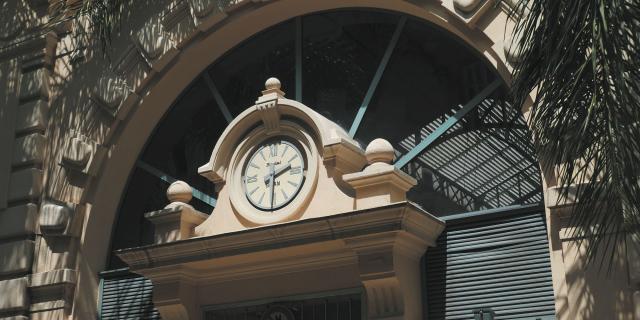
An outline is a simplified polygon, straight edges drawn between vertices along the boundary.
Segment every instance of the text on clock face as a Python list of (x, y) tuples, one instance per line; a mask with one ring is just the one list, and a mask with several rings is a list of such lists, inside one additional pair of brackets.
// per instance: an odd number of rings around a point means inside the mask
[(297, 194), (304, 181), (304, 157), (298, 148), (292, 143), (285, 140), (267, 142), (258, 147), (250, 157), (245, 169), (242, 181), (247, 199), (257, 208), (265, 210), (275, 210), (289, 203)]

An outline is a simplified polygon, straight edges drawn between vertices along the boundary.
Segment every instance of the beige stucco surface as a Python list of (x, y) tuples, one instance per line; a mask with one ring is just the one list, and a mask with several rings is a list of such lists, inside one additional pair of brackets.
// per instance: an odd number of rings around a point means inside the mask
[[(403, 12), (439, 25), (468, 44), (487, 60), (508, 84), (510, 66), (505, 57), (505, 30), (511, 30), (508, 2), (484, 1), (373, 0), (349, 1), (330, 0), (318, 1), (281, 0), (265, 1), (240, 1), (221, 11), (208, 6), (209, 0), (161, 1), (139, 1), (125, 14), (123, 27), (113, 40), (109, 63), (75, 26), (79, 21), (60, 24), (54, 31), (42, 32), (37, 28), (48, 21), (48, 9), (56, 1), (36, 0), (7, 0), (0, 7), (0, 177), (0, 221), (7, 221), (21, 230), (0, 227), (0, 244), (9, 256), (0, 268), (0, 317), (47, 319), (95, 319), (98, 296), (98, 273), (104, 269), (117, 207), (129, 174), (147, 138), (178, 95), (208, 66), (228, 50), (255, 33), (297, 15), (339, 8), (368, 7)], [(631, 297), (640, 295), (638, 278), (627, 275), (637, 273), (638, 266), (628, 267), (625, 257), (611, 280), (596, 272), (582, 270), (581, 255), (562, 234), (566, 220), (558, 218), (559, 210), (549, 201), (547, 215), (558, 319), (598, 319), (607, 318), (632, 319), (638, 308)], [(73, 212), (62, 234), (51, 233), (38, 227), (38, 218), (44, 205), (50, 203), (61, 208), (53, 212)], [(33, 278), (53, 280), (45, 286), (35, 286)], [(548, 189), (555, 187), (556, 181), (550, 176), (544, 178)], [(57, 277), (61, 270), (69, 270), (64, 277)]]

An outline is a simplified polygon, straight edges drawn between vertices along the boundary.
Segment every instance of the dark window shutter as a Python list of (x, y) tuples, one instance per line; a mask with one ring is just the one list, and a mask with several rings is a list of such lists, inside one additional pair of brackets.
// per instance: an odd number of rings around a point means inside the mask
[(151, 281), (141, 276), (124, 271), (116, 272), (109, 271), (102, 274), (100, 309), (100, 320), (143, 319), (161, 319), (159, 312), (154, 307), (152, 301), (152, 285)]
[(488, 319), (500, 320), (507, 319), (547, 320), (555, 319), (555, 311), (549, 251), (544, 211), (540, 207), (502, 211), (486, 214), (462, 214), (454, 219), (448, 219), (446, 229), (438, 240), (438, 247), (429, 249), (424, 259), (426, 284), (426, 318), (431, 320), (448, 319), (477, 319), (481, 312)]

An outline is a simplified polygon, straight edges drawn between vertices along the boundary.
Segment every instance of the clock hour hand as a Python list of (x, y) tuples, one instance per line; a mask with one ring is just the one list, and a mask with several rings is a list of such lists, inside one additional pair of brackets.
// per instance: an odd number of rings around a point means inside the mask
[(283, 173), (285, 171), (291, 168), (291, 164), (286, 164), (277, 169), (274, 170), (273, 174), (269, 176), (265, 176), (264, 181), (265, 179), (265, 185), (271, 177), (275, 178), (276, 177)]
[(291, 168), (291, 164), (289, 163), (285, 165), (284, 165), (276, 170), (275, 169), (274, 176), (278, 176), (279, 175), (283, 172)]

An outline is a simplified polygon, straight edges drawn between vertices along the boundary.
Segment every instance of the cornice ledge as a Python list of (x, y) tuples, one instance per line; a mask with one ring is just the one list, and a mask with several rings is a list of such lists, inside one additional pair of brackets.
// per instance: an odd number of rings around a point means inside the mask
[[(546, 207), (553, 210), (558, 209), (562, 209), (568, 207), (574, 206), (579, 202), (580, 194), (587, 183), (581, 183), (577, 184), (573, 184), (562, 186), (556, 186), (550, 187), (545, 190), (545, 203)], [(566, 197), (562, 194), (564, 188), (568, 188), (567, 192)]]
[(350, 212), (321, 218), (304, 220), (225, 234), (187, 239), (170, 243), (119, 250), (115, 253), (134, 270), (156, 268), (203, 260), (216, 259), (244, 254), (326, 241), (339, 240), (376, 233), (391, 232), (404, 232), (416, 239), (421, 239), (431, 246), (444, 228), (445, 223), (409, 202), (404, 201), (386, 206)]

